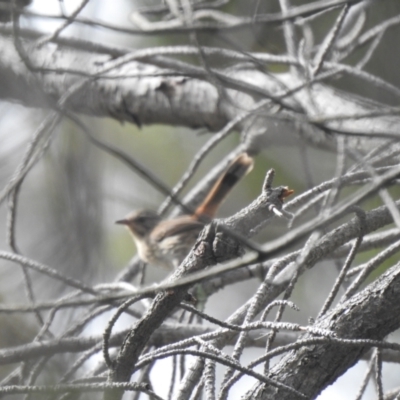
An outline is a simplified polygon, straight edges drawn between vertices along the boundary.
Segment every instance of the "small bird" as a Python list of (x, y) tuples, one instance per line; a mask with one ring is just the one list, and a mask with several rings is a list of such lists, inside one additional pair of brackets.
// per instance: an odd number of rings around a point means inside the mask
[(140, 258), (144, 261), (170, 269), (177, 268), (189, 252), (194, 244), (205, 223), (213, 218), (218, 208), (236, 183), (253, 168), (253, 159), (246, 153), (242, 153), (231, 162), (231, 163), (213, 186), (204, 200), (192, 215), (186, 215), (163, 221), (156, 212), (149, 210), (140, 210), (130, 213), (123, 219), (116, 221), (116, 223), (125, 225), (132, 235)]

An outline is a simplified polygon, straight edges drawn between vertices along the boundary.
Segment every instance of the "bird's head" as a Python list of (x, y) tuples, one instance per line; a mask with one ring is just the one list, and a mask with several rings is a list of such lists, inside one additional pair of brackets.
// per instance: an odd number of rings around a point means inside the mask
[(116, 221), (117, 224), (121, 224), (126, 226), (130, 230), (134, 237), (142, 238), (151, 232), (154, 228), (161, 220), (160, 216), (155, 212), (151, 210), (138, 210), (128, 214), (126, 217), (120, 220)]

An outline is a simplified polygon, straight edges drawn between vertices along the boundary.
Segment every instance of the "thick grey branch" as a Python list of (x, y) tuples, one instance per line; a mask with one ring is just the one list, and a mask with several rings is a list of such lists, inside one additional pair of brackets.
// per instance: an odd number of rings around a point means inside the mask
[[(0, 61), (0, 96), (4, 99), (20, 102), (27, 106), (51, 108), (73, 87), (77, 86), (63, 105), (67, 110), (97, 116), (109, 117), (141, 124), (161, 123), (218, 130), (237, 115), (238, 111), (251, 110), (260, 97), (270, 99), (270, 106), (265, 108), (265, 113), (259, 112), (257, 123), (249, 122), (257, 134), (251, 135), (254, 149), (274, 142), (297, 143), (299, 139), (295, 127), (287, 124), (294, 121), (307, 126), (305, 138), (318, 146), (331, 147), (331, 138), (318, 128), (322, 127), (353, 135), (348, 145), (360, 149), (376, 147), (376, 141), (364, 141), (365, 136), (375, 135), (379, 138), (398, 135), (397, 127), (400, 121), (397, 109), (363, 100), (320, 83), (304, 81), (290, 74), (269, 75), (250, 67), (221, 71), (213, 70), (215, 77), (223, 87), (227, 88), (227, 96), (220, 97), (217, 88), (207, 81), (209, 75), (200, 68), (183, 63), (135, 52), (120, 58), (112, 59), (106, 54), (96, 54), (52, 44), (38, 48), (33, 41), (25, 40), (21, 42), (29, 56), (30, 72), (20, 57), (10, 37), (0, 35), (0, 49), (3, 55)], [(354, 75), (372, 85), (376, 85), (399, 97), (400, 91), (375, 77), (340, 64), (326, 63), (328, 69)], [(270, 107), (277, 104), (290, 112), (278, 114)], [(257, 56), (262, 62), (262, 54)], [(148, 64), (155, 62), (158, 66)]]
[[(375, 282), (346, 302), (339, 305), (325, 316), (317, 320), (315, 324), (316, 328), (333, 330), (341, 338), (382, 340), (387, 335), (400, 327), (400, 304), (398, 300), (400, 295), (400, 263), (390, 269)], [(306, 394), (309, 399), (315, 398), (325, 387), (331, 384), (350, 367), (356, 363), (369, 346), (362, 347), (356, 346), (341, 345), (335, 342), (326, 341), (322, 344), (303, 347), (286, 355), (271, 371), (270, 377), (277, 379)], [(270, 386), (256, 385), (256, 389), (249, 391), (245, 399), (293, 399), (293, 395), (289, 396), (284, 391)], [(310, 337), (312, 335), (305, 335), (303, 339)]]
[[(356, 218), (353, 219), (330, 232), (322, 237), (313, 247), (303, 261), (303, 267), (298, 271), (300, 275), (308, 268), (312, 268), (322, 259), (330, 254), (341, 246), (359, 235), (359, 220)], [(289, 283), (293, 273), (292, 262), (281, 274), (281, 276), (286, 274), (286, 279), (281, 279), (277, 282), (271, 283), (265, 294), (262, 302), (259, 302), (259, 307), (257, 312), (261, 312), (264, 306), (274, 300), (285, 290)], [(391, 213), (384, 207), (380, 207), (367, 213), (364, 233), (372, 232), (392, 222)], [(189, 370), (181, 385), (180, 394), (180, 398), (184, 398), (201, 376), (203, 365), (203, 360), (198, 359)], [(250, 307), (251, 300), (245, 304), (230, 317), (226, 322), (237, 324), (241, 324), (246, 314), (246, 310)], [(232, 332), (221, 333), (216, 339), (212, 341), (212, 345), (221, 348), (231, 341)], [(284, 268), (288, 263), (283, 263)]]

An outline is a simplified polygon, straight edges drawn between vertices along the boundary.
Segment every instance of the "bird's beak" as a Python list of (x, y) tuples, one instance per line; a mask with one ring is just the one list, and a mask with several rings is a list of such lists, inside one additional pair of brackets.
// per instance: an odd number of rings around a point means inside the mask
[(128, 223), (129, 222), (125, 219), (123, 219), (115, 221), (115, 224), (127, 225)]
[(288, 197), (294, 193), (294, 190), (290, 189), (287, 187), (285, 187), (282, 192), (281, 197), (282, 200), (286, 199)]

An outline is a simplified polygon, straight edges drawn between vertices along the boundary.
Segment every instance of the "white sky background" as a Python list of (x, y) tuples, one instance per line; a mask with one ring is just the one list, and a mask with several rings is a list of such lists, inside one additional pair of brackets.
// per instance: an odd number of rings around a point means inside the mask
[[(13, 148), (20, 148), (26, 141), (28, 136), (32, 131), (32, 121), (39, 125), (41, 116), (33, 117), (38, 112), (27, 110), (20, 106), (2, 102), (0, 106), (0, 139), (1, 143), (0, 154), (7, 153)], [(112, 24), (130, 27), (129, 14), (132, 9), (133, 1), (92, 0), (80, 16), (101, 20)], [(333, 385), (328, 388), (319, 396), (317, 400), (331, 400), (350, 399), (354, 398), (359, 388), (367, 367), (366, 362), (359, 362)], [(121, 43), (122, 34), (117, 36), (105, 30), (88, 28), (81, 26), (71, 26), (62, 35), (68, 36), (69, 34), (78, 32), (81, 38), (98, 42), (106, 42), (111, 45), (132, 46), (134, 39), (128, 37), (125, 43)], [(152, 372), (152, 381), (158, 394), (165, 397), (168, 392), (171, 360), (164, 360), (157, 363)], [(53, 15), (60, 13), (59, 0), (34, 0), (30, 10), (43, 14)], [(385, 388), (398, 386), (399, 367), (391, 364), (384, 364), (384, 371), (383, 376)], [(59, 26), (62, 22), (43, 19), (38, 19), (28, 25), (31, 27), (49, 33)], [(244, 392), (249, 388), (249, 383), (252, 379), (246, 377), (233, 387), (229, 398), (233, 400), (239, 399)], [(93, 322), (86, 334), (98, 333), (103, 328), (106, 320), (102, 318)], [(260, 354), (261, 350), (257, 349), (248, 349), (242, 359), (245, 365)], [(77, 0), (65, 0), (66, 12), (71, 13), (81, 2)], [(363, 399), (375, 399), (377, 394), (370, 383)], [(124, 318), (118, 322), (115, 331), (121, 329), (128, 320)], [(216, 305), (216, 301), (212, 299), (208, 307), (208, 312), (212, 311)], [(137, 42), (138, 47), (144, 46), (139, 36)], [(14, 135), (8, 135), (10, 131), (19, 133)], [(22, 25), (28, 27), (26, 20)], [(0, 241), (4, 240), (2, 231)], [(186, 364), (189, 364), (190, 356)], [(92, 365), (97, 361), (93, 360)], [(29, 123), (29, 129), (26, 128)], [(223, 315), (214, 315), (218, 317)]]

